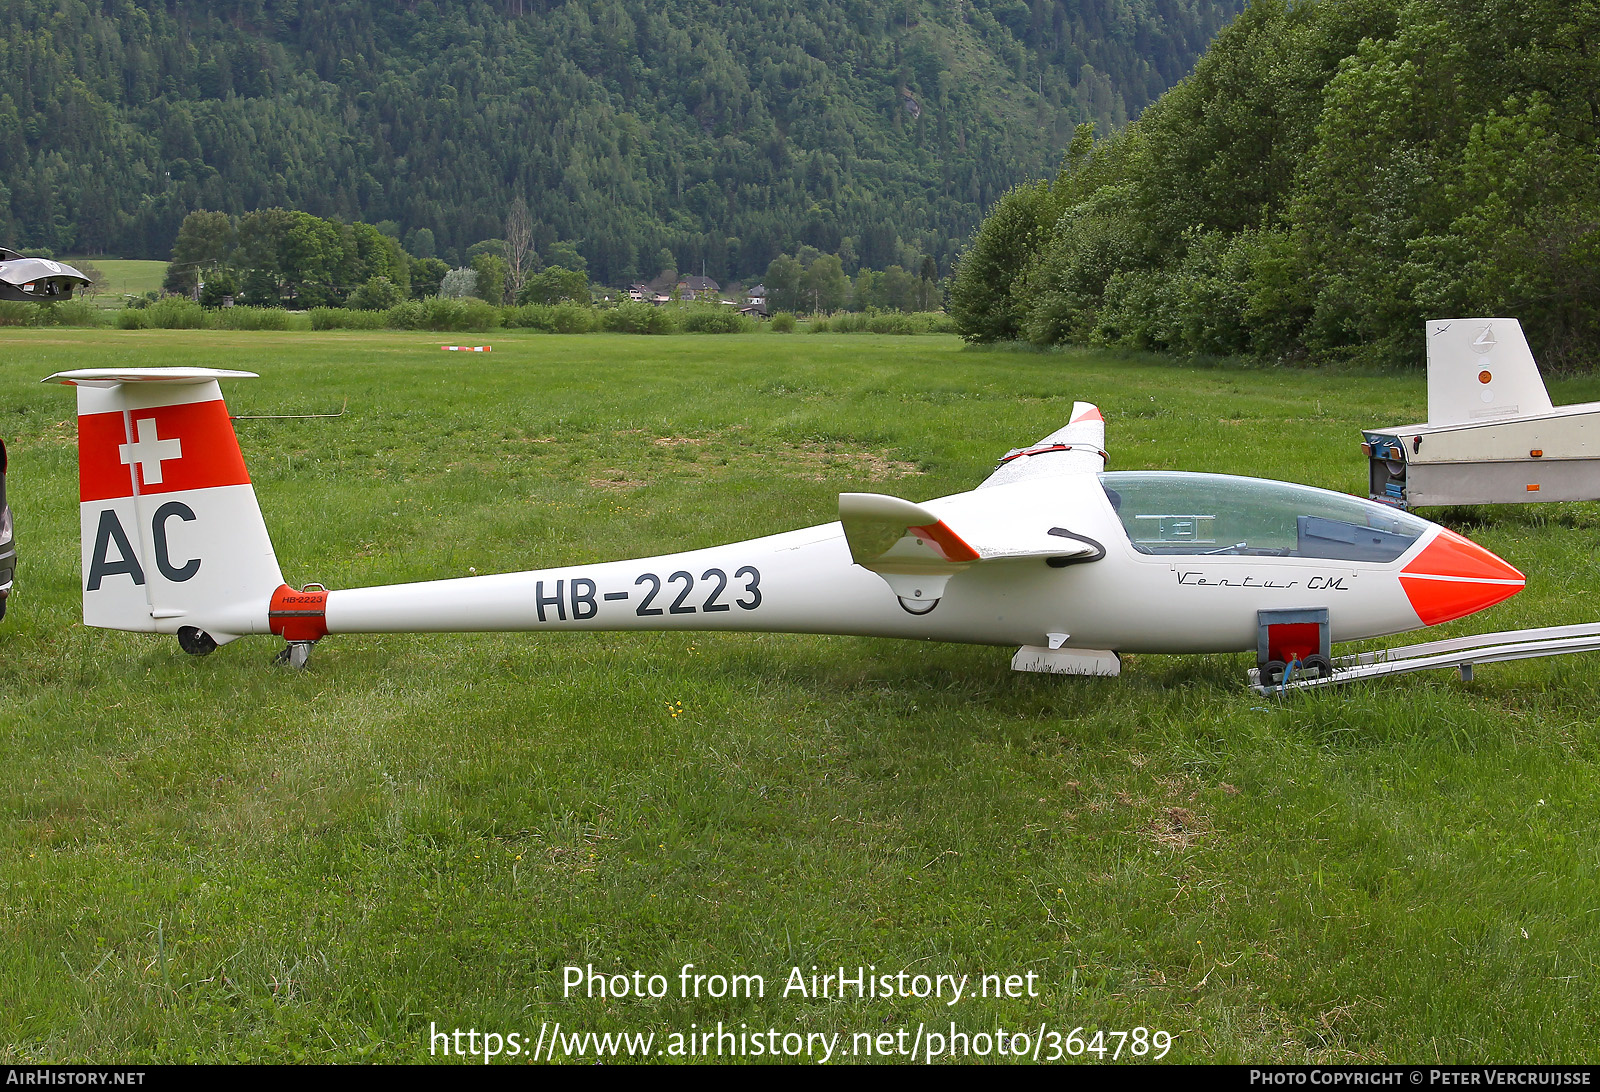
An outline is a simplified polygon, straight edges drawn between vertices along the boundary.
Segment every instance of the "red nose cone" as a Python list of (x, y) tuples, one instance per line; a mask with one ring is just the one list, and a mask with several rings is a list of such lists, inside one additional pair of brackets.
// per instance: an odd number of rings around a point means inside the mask
[(1471, 614), (1500, 602), (1519, 592), (1525, 585), (1524, 575), (1491, 552), (1452, 531), (1441, 529), (1434, 539), (1400, 574), (1401, 584), (1420, 619), (1425, 625), (1435, 625)]

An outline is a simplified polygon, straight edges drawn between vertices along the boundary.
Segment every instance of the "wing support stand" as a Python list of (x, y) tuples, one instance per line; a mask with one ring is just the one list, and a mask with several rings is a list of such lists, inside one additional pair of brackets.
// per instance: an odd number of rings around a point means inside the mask
[(268, 614), (270, 632), (285, 638), (287, 645), (275, 658), (275, 662), (297, 668), (305, 667), (315, 642), (328, 633), (325, 617), (327, 590), (323, 585), (312, 583), (297, 591), (283, 584), (273, 593)]
[(1112, 650), (1080, 649), (1069, 649), (1064, 646), (1070, 635), (1064, 632), (1047, 633), (1048, 646), (1023, 645), (1012, 659), (1012, 670), (1056, 674), (1114, 677), (1120, 675), (1121, 663), (1120, 656)]

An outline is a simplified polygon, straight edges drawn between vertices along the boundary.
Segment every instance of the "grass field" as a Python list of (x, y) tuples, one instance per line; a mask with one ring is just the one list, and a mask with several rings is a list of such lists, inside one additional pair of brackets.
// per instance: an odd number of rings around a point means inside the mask
[(99, 269), (105, 278), (92, 298), (101, 306), (120, 307), (126, 295), (143, 295), (147, 292), (161, 289), (168, 263), (159, 261), (69, 257), (61, 259), (69, 264), (80, 265), (86, 261)]
[[(655, 1031), (658, 1053), (693, 1027), (852, 1035), (948, 1030), (1050, 1032), (1163, 1030), (1179, 1061), (1579, 1061), (1593, 1058), (1600, 917), (1596, 660), (1575, 658), (1482, 667), (1471, 685), (1441, 671), (1275, 701), (1245, 689), (1246, 656), (1129, 657), (1117, 681), (1013, 674), (1008, 649), (780, 635), (614, 634), (329, 637), (300, 673), (272, 667), (273, 642), (249, 637), (197, 661), (165, 639), (81, 627), (72, 391), (37, 381), (60, 368), (186, 364), (247, 368), (263, 377), (226, 386), (235, 414), (349, 411), (340, 420), (239, 422), (238, 431), (288, 580), (342, 587), (653, 554), (829, 521), (841, 490), (927, 498), (971, 488), (1003, 452), (1057, 428), (1077, 397), (1105, 408), (1112, 465), (1251, 473), (1362, 493), (1358, 428), (1424, 417), (1421, 376), (1187, 366), (1109, 354), (976, 352), (947, 337), (495, 335), (492, 356), (441, 354), (439, 336), (43, 329), (0, 333), (0, 432), (11, 446), (20, 588), (0, 631), (0, 1061), (429, 1060), (432, 1027), (501, 1033)], [(1530, 574), (1524, 594), (1431, 636), (1594, 620), (1600, 505), (1454, 510), (1443, 518)], [(782, 995), (792, 967), (970, 975), (1034, 975), (1036, 997), (836, 1000)], [(566, 966), (663, 975), (663, 999), (563, 997)], [(681, 998), (682, 968), (765, 976), (764, 999)], [(1600, 381), (1552, 383), (1557, 403), (1600, 398)]]

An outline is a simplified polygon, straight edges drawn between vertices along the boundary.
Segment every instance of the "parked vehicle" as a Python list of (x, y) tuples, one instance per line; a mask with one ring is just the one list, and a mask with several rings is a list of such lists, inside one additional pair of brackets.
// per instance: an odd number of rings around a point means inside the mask
[(0, 618), (4, 617), (8, 598), (12, 590), (16, 557), (12, 513), (7, 503), (5, 486), (7, 466), (7, 457), (4, 442), (0, 439)]
[(76, 289), (88, 286), (92, 282), (79, 269), (46, 258), (28, 257), (7, 248), (0, 247), (0, 300), (28, 302), (56, 302), (70, 299)]

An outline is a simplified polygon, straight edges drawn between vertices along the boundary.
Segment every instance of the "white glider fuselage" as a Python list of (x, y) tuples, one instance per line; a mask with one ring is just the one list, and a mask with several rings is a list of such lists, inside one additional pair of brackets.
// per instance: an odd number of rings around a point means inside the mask
[(96, 627), (177, 634), (186, 650), (202, 652), (245, 634), (278, 633), (303, 655), (323, 635), (345, 633), (589, 630), (733, 630), (873, 636), (1004, 645), (1113, 659), (1111, 653), (1236, 651), (1257, 648), (1265, 612), (1314, 612), (1334, 642), (1390, 634), (1457, 618), (1507, 598), (1523, 587), (1523, 575), (1485, 549), (1408, 512), (1326, 490), (1253, 478), (1149, 471), (1104, 473), (1104, 422), (1095, 406), (1077, 403), (1069, 423), (1029, 448), (1012, 451), (976, 490), (921, 503), (873, 494), (840, 494), (840, 521), (736, 543), (655, 557), (349, 590), (293, 589), (285, 585), (216, 380), (241, 374), (196, 368), (73, 371), (54, 377), (79, 387), (79, 438), (85, 622)]
[(840, 522), (835, 522), (762, 538), (658, 557), (484, 576), (328, 592), (325, 611), (328, 633), (541, 630), (733, 630), (872, 636), (1007, 645), (1045, 645), (1053, 633), (1065, 634), (1064, 647), (1136, 652), (1232, 651), (1255, 648), (1258, 609), (1329, 605), (1333, 641), (1351, 640), (1414, 629), (1422, 624), (1398, 580), (1408, 558), (1381, 564), (1205, 554), (1178, 556), (1139, 553), (1130, 541), (1095, 475), (1010, 484), (923, 503), (954, 527), (974, 499), (1032, 512), (1045, 526), (1062, 526), (1105, 545), (1104, 558), (1056, 567), (1037, 557), (988, 562), (954, 575), (928, 613), (912, 614), (880, 576), (854, 563)]

